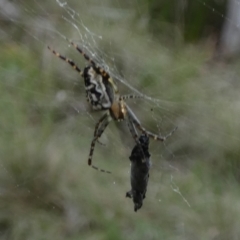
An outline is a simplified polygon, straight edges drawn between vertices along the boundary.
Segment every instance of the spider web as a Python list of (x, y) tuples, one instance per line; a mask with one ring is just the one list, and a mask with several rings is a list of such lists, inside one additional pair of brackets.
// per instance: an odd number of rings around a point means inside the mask
[[(98, 173), (87, 166), (87, 159), (95, 124), (103, 113), (91, 111), (86, 102), (82, 79), (64, 62), (58, 59), (47, 50), (47, 46), (74, 60), (82, 70), (88, 63), (69, 45), (68, 38), (81, 46), (88, 55), (108, 72), (116, 81), (122, 94), (131, 93), (145, 95), (144, 100), (129, 101), (129, 104), (146, 128), (154, 132), (165, 135), (178, 125), (178, 130), (164, 143), (151, 141), (150, 150), (153, 165), (151, 170), (147, 196), (140, 211), (146, 219), (154, 215), (153, 224), (165, 225), (160, 215), (173, 224), (174, 236), (185, 239), (192, 233), (189, 229), (193, 226), (184, 212), (197, 215), (196, 205), (205, 198), (198, 199), (197, 191), (214, 198), (213, 193), (207, 187), (209, 179), (205, 182), (197, 179), (197, 172), (192, 173), (191, 167), (202, 161), (204, 165), (210, 159), (217, 159), (226, 152), (235, 156), (240, 156), (233, 148), (239, 144), (238, 123), (238, 91), (230, 86), (236, 84), (237, 71), (235, 67), (225, 72), (217, 67), (212, 68), (211, 82), (206, 78), (210, 69), (203, 66), (211, 60), (212, 55), (205, 52), (201, 54), (195, 49), (188, 48), (180, 53), (160, 44), (145, 31), (146, 27), (147, 17), (143, 11), (144, 2), (124, 3), (117, 1), (82, 1), (80, 5), (75, 1), (21, 1), (5, 2), (5, 7), (1, 14), (5, 22), (1, 23), (1, 40), (6, 60), (2, 61), (0, 67), (3, 76), (1, 85), (3, 91), (1, 108), (3, 113), (1, 125), (2, 132), (1, 147), (1, 201), (0, 232), (6, 238), (10, 229), (14, 229), (13, 236), (17, 239), (25, 234), (29, 239), (39, 239), (37, 232), (45, 228), (41, 225), (44, 221), (50, 224), (55, 221), (53, 228), (47, 228), (46, 237), (58, 235), (65, 223), (64, 233), (78, 234), (79, 229), (90, 238), (88, 234), (93, 233), (98, 237), (101, 218), (108, 224), (118, 215), (122, 214), (134, 221), (132, 201), (123, 197), (130, 188), (129, 175), (129, 157), (134, 144), (133, 140), (124, 123), (111, 123), (100, 139), (105, 146), (97, 145), (92, 159), (95, 165), (111, 171), (112, 175)], [(229, 18), (217, 11), (204, 1), (197, 1), (213, 12), (233, 24)], [(143, 235), (155, 239), (160, 235), (150, 227), (146, 227), (149, 232)], [(33, 223), (28, 227), (21, 225), (21, 221), (26, 224), (30, 219)], [(134, 22), (135, 32), (128, 26), (130, 22)], [(16, 208), (12, 218), (7, 217), (12, 210)], [(146, 223), (139, 220), (137, 229), (141, 232), (139, 226)], [(30, 56), (34, 53), (36, 61), (31, 61)], [(124, 230), (135, 236), (125, 225)], [(193, 187), (188, 183), (190, 179), (194, 181)], [(210, 234), (217, 235), (215, 227)], [(219, 108), (227, 112), (222, 116)], [(221, 126), (231, 123), (224, 130)], [(121, 221), (130, 222), (122, 216)], [(136, 15), (144, 16), (139, 20)], [(100, 220), (92, 220), (99, 216)]]

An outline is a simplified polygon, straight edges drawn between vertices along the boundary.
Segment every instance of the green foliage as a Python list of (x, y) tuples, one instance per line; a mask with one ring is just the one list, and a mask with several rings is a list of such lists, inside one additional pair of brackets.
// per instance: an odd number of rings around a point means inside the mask
[[(160, 125), (160, 131), (164, 134), (177, 125), (178, 131), (164, 144), (151, 141), (152, 166), (147, 195), (141, 210), (135, 214), (131, 200), (125, 198), (125, 193), (130, 189), (128, 156), (134, 144), (128, 132), (121, 131), (112, 123), (101, 141), (106, 142), (107, 147), (97, 146), (94, 158), (96, 165), (112, 171), (112, 175), (97, 172), (87, 166), (87, 157), (95, 123), (101, 114), (90, 112), (93, 119), (89, 116), (84, 94), (78, 76), (69, 67), (49, 53), (46, 47), (52, 39), (44, 38), (44, 45), (35, 40), (25, 40), (23, 31), (12, 41), (1, 43), (0, 68), (0, 110), (1, 114), (0, 125), (1, 134), (0, 141), (0, 238), (17, 240), (64, 239), (171, 239), (175, 240), (196, 239), (238, 239), (240, 235), (239, 224), (240, 224), (239, 157), (239, 62), (229, 65), (209, 62), (213, 50), (206, 45), (183, 46), (179, 49), (166, 48), (154, 39), (150, 39), (146, 29), (132, 29), (118, 22), (107, 25), (104, 18), (101, 29), (85, 20), (85, 24), (94, 32), (101, 32), (106, 42), (101, 42), (108, 56), (117, 55), (116, 65), (124, 74), (126, 81), (143, 93), (156, 98), (158, 102), (144, 100), (130, 103), (145, 126), (156, 131), (156, 125)], [(75, 102), (80, 110), (78, 114), (72, 110)], [(125, 93), (130, 92), (119, 83), (121, 90)], [(168, 18), (168, 14), (163, 14), (161, 22)], [(73, 86), (75, 81), (80, 83), (76, 90)], [(110, 40), (115, 49), (108, 47)], [(170, 13), (170, 2), (167, 8)], [(67, 52), (65, 47), (62, 52)]]
[(147, 13), (149, 18), (149, 29), (152, 34), (156, 37), (162, 39), (166, 41), (172, 40), (172, 43), (175, 43), (174, 39), (179, 41), (180, 37), (179, 35), (182, 35), (184, 40), (188, 42), (198, 41), (204, 38), (209, 37), (213, 37), (218, 38), (221, 31), (224, 20), (224, 16), (226, 15), (226, 6), (227, 2), (226, 0), (220, 1), (211, 0), (201, 1), (193, 1), (189, 0), (185, 1), (180, 0), (148, 0), (148, 9)]

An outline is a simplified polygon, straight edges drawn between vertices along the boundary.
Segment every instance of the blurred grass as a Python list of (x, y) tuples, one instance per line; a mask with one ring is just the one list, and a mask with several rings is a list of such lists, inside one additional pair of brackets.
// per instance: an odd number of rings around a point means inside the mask
[[(112, 171), (112, 175), (102, 174), (89, 168), (86, 161), (95, 122), (101, 114), (90, 112), (93, 119), (88, 115), (89, 111), (85, 103), (85, 97), (82, 86), (73, 84), (77, 76), (70, 68), (47, 51), (45, 44), (40, 45), (35, 42), (17, 40), (7, 43), (1, 42), (0, 69), (0, 106), (1, 114), (0, 127), (1, 131), (0, 146), (0, 239), (7, 239), (168, 239), (212, 239), (240, 239), (239, 220), (240, 211), (239, 168), (239, 99), (239, 61), (229, 65), (210, 61), (213, 51), (210, 45), (186, 46), (172, 50), (149, 38), (144, 30), (138, 28), (133, 32), (131, 28), (119, 22), (122, 27), (116, 28), (114, 23), (109, 23), (105, 28), (104, 21), (92, 26), (92, 32), (101, 32), (98, 28), (102, 24), (101, 33), (105, 39), (105, 44), (101, 42), (108, 55), (116, 54), (116, 65), (126, 78), (128, 82), (142, 92), (160, 100), (156, 103), (141, 100), (141, 105), (132, 103), (134, 109), (145, 126), (156, 131), (156, 126), (160, 120), (161, 133), (167, 133), (173, 126), (178, 126), (178, 130), (165, 145), (151, 142), (152, 166), (147, 197), (140, 212), (134, 213), (132, 201), (125, 198), (125, 193), (130, 189), (128, 156), (134, 143), (119, 132), (116, 125), (112, 123), (103, 138), (106, 147), (97, 146), (94, 155), (94, 162), (99, 166)], [(114, 47), (110, 49), (107, 44), (111, 41)], [(129, 92), (129, 89), (119, 86), (124, 91)], [(68, 54), (69, 50), (60, 52)], [(75, 106), (80, 112), (74, 111)]]

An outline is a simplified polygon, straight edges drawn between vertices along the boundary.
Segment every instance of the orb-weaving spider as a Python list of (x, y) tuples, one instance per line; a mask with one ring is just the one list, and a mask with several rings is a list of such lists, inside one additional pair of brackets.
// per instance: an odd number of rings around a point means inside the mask
[(140, 131), (145, 134), (149, 137), (155, 140), (164, 141), (176, 130), (176, 128), (172, 130), (169, 134), (165, 136), (161, 136), (148, 131), (143, 127), (138, 119), (130, 108), (124, 100), (132, 98), (141, 98), (144, 96), (138, 95), (120, 95), (117, 87), (114, 81), (106, 71), (95, 63), (88, 55), (84, 53), (82, 49), (78, 47), (78, 45), (70, 41), (71, 45), (91, 64), (86, 67), (82, 71), (72, 60), (65, 57), (48, 47), (51, 52), (58, 57), (67, 62), (84, 78), (85, 87), (87, 100), (91, 105), (94, 110), (106, 111), (104, 114), (95, 125), (94, 136), (92, 141), (89, 155), (88, 160), (88, 165), (93, 167), (95, 169), (105, 172), (109, 172), (92, 165), (92, 158), (96, 142), (99, 139), (111, 120), (119, 121), (123, 120), (127, 120), (129, 129), (133, 138), (139, 145), (138, 134), (136, 128)]

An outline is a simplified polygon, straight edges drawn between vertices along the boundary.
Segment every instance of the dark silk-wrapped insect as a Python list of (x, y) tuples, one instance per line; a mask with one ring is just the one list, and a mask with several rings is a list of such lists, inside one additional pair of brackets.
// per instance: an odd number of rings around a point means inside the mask
[(131, 162), (131, 190), (126, 193), (126, 197), (132, 198), (133, 200), (134, 206), (134, 210), (135, 212), (142, 207), (143, 201), (146, 196), (147, 187), (148, 183), (150, 166), (151, 166), (150, 156), (151, 156), (149, 152), (149, 138), (146, 134), (142, 134), (139, 138), (139, 143), (141, 144), (136, 144), (133, 149), (129, 158)]

